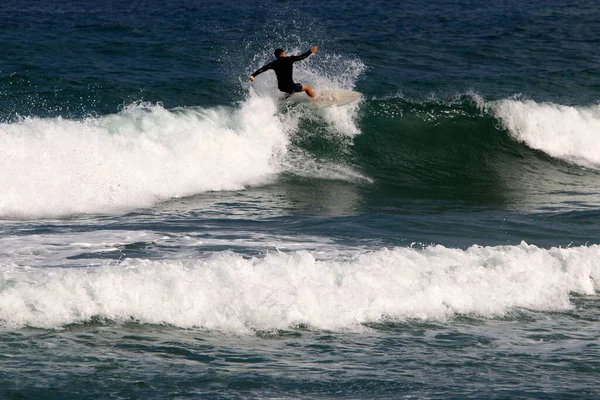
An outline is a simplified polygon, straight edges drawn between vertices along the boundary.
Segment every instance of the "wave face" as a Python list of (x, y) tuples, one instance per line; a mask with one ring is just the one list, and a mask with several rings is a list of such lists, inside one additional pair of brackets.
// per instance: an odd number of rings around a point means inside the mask
[[(450, 174), (461, 169), (461, 165), (467, 168), (482, 166), (490, 158), (527, 158), (526, 162), (535, 163), (540, 151), (560, 162), (596, 169), (600, 168), (599, 147), (600, 143), (594, 134), (600, 126), (600, 108), (596, 106), (577, 107), (523, 100), (506, 99), (497, 101), (486, 101), (475, 95), (467, 95), (452, 101), (431, 100), (425, 101), (415, 101), (396, 98), (369, 101), (363, 112), (362, 128), (371, 135), (360, 144), (382, 153), (382, 159), (373, 159), (372, 163), (381, 162), (382, 168), (393, 158), (408, 171), (427, 168), (430, 164), (439, 164), (444, 173)], [(477, 176), (476, 171), (467, 172), (470, 178)], [(368, 140), (379, 142), (369, 147)], [(545, 162), (552, 161), (545, 157), (540, 157)]]
[(264, 257), (248, 259), (231, 252), (216, 253), (205, 259), (183, 260), (157, 260), (127, 259), (116, 265), (107, 265), (91, 268), (35, 268), (1, 265), (0, 318), (4, 325), (16, 327), (29, 326), (51, 328), (98, 319), (174, 325), (185, 328), (197, 327), (228, 332), (245, 332), (253, 330), (287, 329), (291, 326), (306, 325), (320, 329), (355, 329), (365, 323), (389, 320), (442, 320), (466, 314), (488, 317), (501, 316), (520, 308), (543, 311), (563, 311), (571, 308), (569, 293), (592, 294), (600, 288), (600, 267), (596, 261), (600, 256), (599, 246), (543, 249), (522, 242), (519, 246), (473, 247), (464, 250), (435, 246), (419, 250), (410, 248), (384, 249), (364, 254), (349, 260), (318, 260), (308, 251), (268, 254)]
[(354, 139), (355, 148), (354, 159), (368, 176), (389, 189), (394, 196), (428, 199), (457, 199), (495, 204), (513, 204), (525, 201), (540, 203), (544, 196), (554, 196), (555, 204), (567, 202), (568, 198), (558, 199), (559, 194), (581, 194), (594, 204), (598, 204), (598, 198), (593, 196), (600, 183), (598, 176), (599, 165), (595, 148), (599, 145), (593, 133), (600, 122), (600, 115), (596, 106), (576, 107), (512, 99), (488, 101), (473, 93), (450, 100), (431, 100), (417, 101), (399, 98), (372, 100), (362, 105), (359, 127), (363, 133)]

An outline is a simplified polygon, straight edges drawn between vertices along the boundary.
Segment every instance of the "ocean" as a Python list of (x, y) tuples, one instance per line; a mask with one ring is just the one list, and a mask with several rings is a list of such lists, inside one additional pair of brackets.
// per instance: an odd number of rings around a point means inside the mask
[[(0, 399), (113, 399), (262, 398), (366, 399), (381, 398), (454, 399), (600, 399), (600, 31), (600, 10), (594, 1), (479, 2), (466, 0), (348, 2), (191, 0), (160, 1), (6, 0), (0, 6), (0, 318)], [(248, 75), (272, 59), (275, 47), (297, 55), (316, 45), (319, 51), (295, 65), (294, 78), (315, 88), (361, 91), (362, 100), (345, 106), (317, 109), (284, 101), (271, 70), (249, 82)]]

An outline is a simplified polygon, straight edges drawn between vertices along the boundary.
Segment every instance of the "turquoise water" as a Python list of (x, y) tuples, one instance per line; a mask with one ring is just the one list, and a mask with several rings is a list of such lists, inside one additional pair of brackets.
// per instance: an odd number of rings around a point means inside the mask
[[(148, 398), (597, 398), (600, 259), (600, 158), (598, 84), (599, 13), (593, 1), (484, 4), (468, 2), (304, 2), (103, 2), (5, 2), (0, 8), (0, 44), (4, 54), (0, 62), (0, 398)], [(362, 101), (348, 106), (318, 110), (285, 103), (270, 71), (250, 83), (247, 76), (269, 60), (276, 46), (298, 54), (315, 44), (318, 52), (295, 66), (295, 79), (319, 89), (352, 89), (364, 94)]]

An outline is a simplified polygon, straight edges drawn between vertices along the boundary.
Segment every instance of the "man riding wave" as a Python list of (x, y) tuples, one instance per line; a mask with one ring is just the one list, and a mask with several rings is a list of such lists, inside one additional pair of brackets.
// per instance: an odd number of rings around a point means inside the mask
[(259, 69), (250, 76), (250, 81), (254, 81), (256, 76), (266, 71), (271, 69), (275, 71), (277, 77), (279, 90), (288, 94), (287, 98), (297, 92), (305, 92), (309, 97), (314, 97), (315, 93), (309, 85), (302, 83), (296, 83), (293, 79), (293, 63), (304, 59), (317, 51), (317, 46), (312, 46), (307, 52), (300, 55), (292, 56), (287, 56), (283, 49), (276, 49), (274, 52), (276, 59)]

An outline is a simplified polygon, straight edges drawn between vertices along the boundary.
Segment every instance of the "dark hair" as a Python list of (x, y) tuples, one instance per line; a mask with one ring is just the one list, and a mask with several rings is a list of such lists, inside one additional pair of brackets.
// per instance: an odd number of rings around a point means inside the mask
[(284, 50), (280, 48), (279, 48), (274, 51), (274, 54), (277, 59), (278, 58), (284, 53)]

